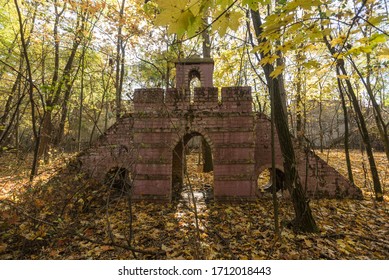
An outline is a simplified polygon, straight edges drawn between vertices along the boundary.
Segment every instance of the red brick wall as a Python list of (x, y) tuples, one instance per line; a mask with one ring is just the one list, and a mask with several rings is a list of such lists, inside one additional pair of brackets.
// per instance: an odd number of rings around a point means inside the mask
[[(222, 89), (220, 103), (217, 88), (208, 87), (195, 89), (194, 102), (190, 103), (188, 90), (169, 89), (166, 93), (161, 89), (146, 89), (136, 90), (134, 96), (134, 113), (121, 119), (102, 136), (98, 140), (94, 146), (80, 155), (83, 171), (100, 180), (104, 177), (108, 170), (114, 166), (128, 168), (134, 178), (133, 195), (136, 199), (150, 198), (171, 200), (173, 176), (180, 173), (178, 160), (173, 164), (173, 152), (185, 135), (200, 134), (205, 138), (212, 150), (214, 167), (214, 195), (216, 199), (253, 199), (259, 194), (256, 183), (259, 173), (271, 166), (270, 141), (270, 121), (264, 116), (257, 116), (252, 111), (251, 87), (231, 87)], [(298, 168), (303, 184), (307, 186), (307, 192), (310, 196), (317, 197), (360, 196), (360, 190), (351, 184), (335, 170), (311, 152), (305, 153), (296, 146)], [(278, 142), (276, 148), (276, 164), (279, 169), (283, 170), (282, 157)], [(173, 171), (173, 166), (178, 169)]]

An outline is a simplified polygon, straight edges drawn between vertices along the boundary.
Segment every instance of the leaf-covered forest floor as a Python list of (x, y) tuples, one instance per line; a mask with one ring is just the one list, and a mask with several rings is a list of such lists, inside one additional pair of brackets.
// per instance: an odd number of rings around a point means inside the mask
[[(389, 259), (389, 211), (388, 206), (389, 166), (384, 153), (375, 153), (381, 178), (386, 194), (382, 203), (375, 203), (371, 182), (365, 171), (368, 167), (367, 160), (359, 151), (352, 151), (353, 170), (356, 183), (363, 190), (364, 200), (336, 199), (311, 200), (310, 205), (321, 232), (314, 234), (295, 233), (286, 226), (293, 218), (293, 208), (289, 200), (279, 195), (281, 238), (276, 238), (274, 232), (273, 207), (270, 193), (254, 202), (234, 203), (217, 203), (212, 200), (202, 199), (212, 183), (212, 173), (200, 173), (201, 166), (197, 165), (197, 158), (194, 154), (188, 158), (189, 179), (197, 199), (196, 210), (188, 197), (192, 193), (185, 189), (180, 198), (173, 203), (129, 202), (126, 193), (121, 189), (99, 184), (65, 167), (75, 155), (60, 155), (49, 164), (41, 166), (40, 173), (31, 185), (28, 181), (30, 157), (18, 157), (12, 153), (3, 153), (0, 158), (0, 259), (208, 259)], [(346, 176), (344, 152), (336, 150), (326, 151), (321, 156)]]

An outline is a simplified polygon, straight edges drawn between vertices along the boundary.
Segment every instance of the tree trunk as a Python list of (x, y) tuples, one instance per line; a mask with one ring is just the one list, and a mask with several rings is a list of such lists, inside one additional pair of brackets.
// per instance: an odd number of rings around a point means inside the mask
[[(76, 79), (78, 75), (81, 65), (79, 64), (78, 66), (75, 74), (72, 81), (68, 81), (65, 86), (64, 96), (63, 99), (61, 109), (61, 117), (59, 125), (57, 130), (55, 134), (54, 142), (53, 142), (55, 146), (56, 146), (60, 145), (63, 139), (64, 134), (65, 130), (66, 119), (68, 115), (68, 111), (70, 98), (72, 91), (73, 86)], [(81, 55), (81, 61), (83, 56), (84, 57), (85, 54), (85, 47)]]
[(295, 154), (293, 145), (287, 122), (287, 117), (281, 105), (282, 100), (279, 92), (278, 79), (273, 79), (271, 92), (274, 99), (274, 115), (278, 117), (275, 120), (275, 125), (278, 133), (278, 137), (284, 161), (285, 178), (285, 182), (291, 195), (296, 216), (293, 224), (297, 231), (310, 232), (316, 232), (318, 229), (310, 209), (309, 202), (305, 195), (298, 173)]
[(123, 24), (122, 19), (124, 15), (124, 12), (125, 0), (122, 0), (119, 15), (118, 32), (117, 36), (116, 53), (116, 84), (115, 82), (116, 88), (116, 117), (117, 121), (120, 118), (121, 114), (122, 100), (121, 96), (121, 92), (123, 77), (124, 69), (122, 69), (124, 64), (124, 58), (122, 57), (124, 54), (123, 42), (122, 33)]
[[(373, 187), (375, 192), (376, 200), (379, 201), (383, 201), (383, 193), (376, 165), (372, 148), (369, 134), (365, 120), (357, 96), (349, 79), (344, 79), (347, 87), (347, 93), (356, 114), (358, 126), (360, 133), (368, 158), (371, 173), (373, 181)], [(324, 43), (326, 44), (328, 50), (334, 58), (336, 56), (336, 62), (337, 72), (343, 75), (348, 76), (345, 66), (344, 59), (340, 58), (337, 58), (339, 53), (337, 52), (335, 48), (331, 46), (330, 42), (327, 36), (323, 36)], [(322, 30), (325, 28), (321, 25)]]
[[(349, 96), (351, 102), (352, 102), (354, 110), (357, 116), (358, 124), (361, 135), (367, 154), (371, 172), (376, 199), (378, 201), (383, 201), (383, 194), (378, 172), (375, 162), (369, 134), (366, 123), (357, 98), (354, 91), (350, 81), (346, 78), (346, 83)], [(344, 66), (344, 60), (338, 60), (337, 63), (338, 63), (337, 67), (340, 69), (342, 74), (347, 76), (347, 72)]]
[[(38, 153), (40, 139), (39, 134), (39, 130), (36, 125), (35, 105), (34, 96), (34, 84), (33, 80), (31, 67), (29, 58), (27, 50), (28, 50), (28, 43), (26, 40), (23, 27), (23, 22), (19, 5), (18, 1), (14, 0), (15, 7), (17, 12), (19, 26), (21, 38), (23, 55), (26, 63), (27, 76), (28, 84), (28, 90), (29, 98), (31, 109), (31, 119), (34, 141), (35, 145), (34, 150), (34, 156), (30, 176), (30, 181), (32, 181), (34, 177), (37, 173), (39, 160)], [(35, 8), (33, 19), (33, 26), (35, 21), (36, 10)]]
[[(300, 179), (298, 174), (295, 154), (291, 136), (289, 130), (287, 116), (285, 109), (286, 105), (283, 99), (285, 93), (280, 92), (285, 89), (281, 81), (277, 78), (269, 77), (275, 68), (270, 64), (263, 65), (263, 67), (270, 95), (273, 99), (274, 105), (275, 124), (278, 134), (278, 139), (280, 144), (284, 162), (285, 182), (291, 195), (295, 213), (295, 218), (293, 224), (295, 230), (306, 232), (317, 232), (318, 229), (310, 209), (309, 202), (304, 193)], [(251, 10), (252, 21), (253, 23), (256, 35), (256, 36), (261, 44), (264, 40), (260, 36), (262, 32), (262, 24), (259, 12)], [(261, 52), (260, 54), (263, 59), (265, 54)]]
[[(354, 183), (352, 169), (350, 157), (349, 152), (349, 126), (348, 113), (344, 95), (344, 93), (342, 85), (340, 78), (337, 78), (337, 82), (340, 95), (344, 118), (344, 147), (346, 159), (347, 168), (348, 172), (348, 177), (350, 181), (350, 182)], [(339, 75), (339, 71), (337, 68), (337, 76)]]
[[(19, 69), (16, 79), (8, 96), (3, 112), (4, 112), (2, 116), (0, 118), (0, 145), (5, 145), (6, 140), (8, 139), (9, 131), (13, 124), (17, 110), (18, 110), (22, 100), (18, 94), (18, 90), (20, 87), (21, 81), (21, 77), (22, 77), (20, 72), (22, 67), (22, 63), (21, 62)], [(15, 95), (17, 95), (17, 101), (15, 106), (16, 108), (13, 114), (11, 116), (12, 108), (12, 104), (14, 100)]]
[(296, 57), (296, 63), (298, 64), (297, 69), (296, 93), (296, 134), (299, 145), (302, 146), (304, 142), (304, 135), (305, 133), (303, 127), (303, 121), (302, 110), (303, 106), (302, 95), (302, 87), (301, 74), (302, 68), (300, 64), (301, 57), (301, 53), (299, 52)]
[(323, 108), (322, 95), (322, 86), (320, 82), (319, 83), (320, 90), (319, 95), (319, 116), (318, 120), (319, 126), (319, 134), (320, 146), (320, 150), (323, 154), (324, 144), (324, 135), (322, 119)]
[(81, 75), (80, 88), (79, 107), (78, 125), (77, 140), (78, 150), (80, 153), (81, 149), (81, 139), (82, 119), (83, 106), (84, 98), (84, 84), (85, 64), (85, 56), (82, 56), (81, 61)]
[(201, 148), (202, 153), (203, 163), (203, 172), (209, 172), (213, 171), (213, 165), (212, 156), (212, 152), (210, 147), (204, 138), (202, 138), (201, 140), (202, 150)]
[[(21, 95), (23, 94), (20, 93), (21, 87), (21, 82), (20, 79), (17, 85), (17, 97), (17, 102), (15, 105), (15, 109), (10, 117), (8, 121), (8, 119), (10, 112), (5, 112), (5, 116), (2, 117), (5, 117), (1, 120), (0, 125), (2, 127), (0, 130), (0, 147), (6, 145), (11, 129), (16, 118), (16, 125), (15, 123), (16, 128), (18, 127), (19, 123), (19, 114), (20, 106), (26, 94)], [(18, 142), (17, 141), (16, 145), (18, 149)]]
[(277, 175), (276, 165), (275, 152), (275, 115), (274, 100), (274, 96), (271, 96), (271, 151), (271, 159), (272, 163), (271, 168), (272, 193), (272, 197), (274, 214), (274, 219), (275, 233), (277, 237), (280, 237), (279, 220), (279, 206), (277, 196), (277, 182), (278, 184)]
[(370, 79), (370, 56), (371, 55), (367, 54), (367, 58), (368, 72), (367, 76), (365, 80), (362, 74), (357, 67), (352, 59), (350, 59), (351, 64), (354, 69), (357, 73), (365, 88), (368, 94), (373, 106), (373, 110), (376, 124), (379, 132), (380, 137), (384, 145), (384, 147), (387, 159), (389, 160), (389, 146), (388, 129), (388, 125), (383, 118), (380, 106), (377, 102), (372, 89)]
[[(61, 101), (61, 97), (64, 85), (68, 88), (71, 83), (71, 73), (78, 48), (81, 43), (86, 26), (85, 25), (85, 14), (79, 13), (77, 16), (77, 20), (75, 28), (76, 32), (72, 47), (61, 76), (59, 78), (59, 40), (56, 40), (54, 47), (55, 59), (54, 57), (55, 65), (54, 72), (51, 85), (51, 89), (46, 100), (46, 108), (47, 114), (44, 115), (41, 129), (42, 135), (42, 141), (40, 141), (40, 146), (38, 152), (40, 156), (44, 155), (45, 162), (47, 162), (49, 158), (49, 152), (51, 144), (55, 144), (58, 139), (57, 133), (59, 133), (60, 129), (54, 129), (52, 117), (54, 107), (59, 105)], [(58, 30), (59, 20), (67, 5), (64, 5), (62, 10), (59, 13), (56, 7), (56, 18), (54, 28), (53, 30), (54, 36), (58, 36)], [(70, 95), (65, 97), (64, 100), (68, 99)]]

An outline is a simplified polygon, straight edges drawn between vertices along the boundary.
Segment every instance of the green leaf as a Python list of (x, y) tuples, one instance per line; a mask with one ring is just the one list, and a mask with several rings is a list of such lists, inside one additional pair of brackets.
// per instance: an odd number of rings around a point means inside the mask
[(321, 5), (322, 4), (320, 0), (309, 0), (311, 1), (303, 0), (297, 0), (295, 1), (301, 8), (308, 9), (312, 7), (316, 7)]
[(383, 20), (384, 19), (387, 17), (383, 16), (378, 16), (376, 17), (372, 17), (368, 19), (370, 20), (368, 20), (370, 24), (375, 25), (376, 25), (380, 24)]
[(310, 60), (307, 62), (303, 63), (303, 66), (309, 68), (319, 68), (321, 65), (318, 61), (314, 60)]
[(189, 18), (189, 24), (187, 29), (187, 33), (188, 37), (192, 37), (192, 36), (196, 35), (203, 26), (203, 21), (201, 17), (195, 17), (193, 16)]
[(251, 9), (255, 11), (257, 11), (259, 8), (259, 4), (261, 4), (263, 6), (271, 3), (271, 0), (242, 0), (242, 5), (246, 5)]
[(327, 36), (331, 34), (332, 29), (330, 28), (325, 28), (322, 32), (324, 36)]
[(389, 37), (384, 34), (373, 34), (369, 39), (370, 43), (373, 44), (385, 43)]
[(242, 0), (242, 5), (246, 5), (251, 9), (256, 11), (257, 9), (258, 11), (258, 1), (254, 0)]
[[(189, 9), (192, 13), (192, 14), (196, 15), (200, 15), (202, 11), (203, 7), (201, 4), (201, 1), (196, 1), (192, 0), (189, 5)], [(195, 3), (192, 3), (193, 2)]]

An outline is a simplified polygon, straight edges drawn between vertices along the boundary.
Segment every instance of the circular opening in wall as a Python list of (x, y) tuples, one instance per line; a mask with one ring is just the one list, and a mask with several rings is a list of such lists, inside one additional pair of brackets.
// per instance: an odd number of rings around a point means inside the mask
[[(271, 193), (273, 189), (273, 184), (271, 176), (272, 176), (272, 170), (271, 168), (267, 168), (260, 173), (257, 180), (257, 186), (259, 191), (262, 192), (269, 192)], [(285, 175), (281, 170), (277, 169), (276, 170), (276, 190), (277, 192), (285, 188), (284, 183), (285, 179)]]
[(131, 182), (131, 178), (130, 173), (126, 168), (120, 167), (112, 167), (107, 173), (105, 177), (104, 183), (109, 187), (114, 189), (123, 190), (130, 189), (132, 185)]

